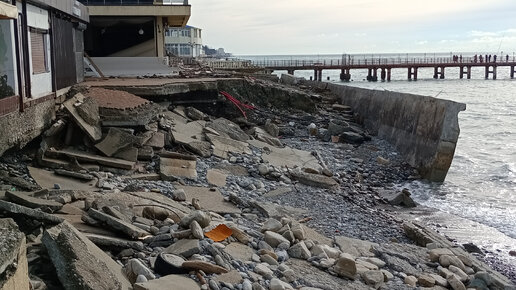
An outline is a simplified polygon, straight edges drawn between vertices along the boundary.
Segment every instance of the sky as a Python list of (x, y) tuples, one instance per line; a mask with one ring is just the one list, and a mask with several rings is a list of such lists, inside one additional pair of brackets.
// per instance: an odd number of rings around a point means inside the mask
[(203, 43), (213, 48), (223, 47), (226, 51), (238, 55), (281, 55), (306, 54), (378, 53), (481, 52), (502, 52), (511, 54), (516, 51), (516, 1), (511, 0), (319, 0), (190, 0), (192, 15), (188, 24), (203, 29)]

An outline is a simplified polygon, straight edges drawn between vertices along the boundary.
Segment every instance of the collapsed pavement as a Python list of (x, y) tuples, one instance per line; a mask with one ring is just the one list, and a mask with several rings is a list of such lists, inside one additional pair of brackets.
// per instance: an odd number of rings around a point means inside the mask
[[(418, 286), (433, 289), (510, 289), (510, 282), (466, 252), (429, 231), (401, 221), (382, 208), (386, 204), (413, 206), (408, 191), (395, 189), (394, 183), (419, 176), (386, 143), (371, 137), (357, 124), (352, 110), (320, 95), (298, 93), (317, 115), (300, 110), (246, 109), (248, 118), (243, 118), (233, 102), (224, 99), (225, 115), (214, 116), (195, 108), (153, 103), (126, 92), (94, 88), (77, 90), (64, 102), (54, 125), (42, 135), (40, 146), (34, 154), (7, 157), (0, 166), (0, 178), (5, 193), (0, 201), (1, 224), (20, 242), (12, 245), (12, 239), (1, 240), (2, 246), (9, 245), (10, 256), (2, 256), (1, 281), (30, 281), (33, 289), (165, 289), (171, 285), (182, 285), (183, 289), (411, 289)], [(249, 101), (240, 95), (241, 104)]]

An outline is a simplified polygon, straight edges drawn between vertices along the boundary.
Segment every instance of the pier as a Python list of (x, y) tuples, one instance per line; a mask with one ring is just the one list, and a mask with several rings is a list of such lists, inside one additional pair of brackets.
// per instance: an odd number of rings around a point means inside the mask
[(428, 57), (414, 58), (392, 57), (394, 58), (376, 57), (355, 59), (350, 56), (343, 56), (342, 59), (323, 60), (319, 61), (309, 60), (268, 60), (252, 61), (253, 66), (261, 67), (268, 71), (284, 70), (293, 75), (296, 70), (313, 70), (313, 80), (322, 81), (323, 70), (341, 70), (340, 79), (344, 81), (351, 81), (351, 71), (360, 69), (367, 70), (367, 81), (391, 81), (391, 73), (393, 69), (405, 69), (407, 72), (407, 80), (418, 80), (418, 70), (421, 68), (434, 68), (433, 78), (438, 79), (445, 79), (446, 68), (459, 68), (459, 73), (458, 77), (461, 79), (465, 78), (470, 79), (473, 67), (483, 67), (485, 71), (485, 79), (497, 79), (497, 67), (510, 67), (510, 78), (514, 80), (516, 63), (514, 56), (509, 59), (508, 57), (499, 57), (497, 61), (495, 57), (489, 62), (473, 57)]

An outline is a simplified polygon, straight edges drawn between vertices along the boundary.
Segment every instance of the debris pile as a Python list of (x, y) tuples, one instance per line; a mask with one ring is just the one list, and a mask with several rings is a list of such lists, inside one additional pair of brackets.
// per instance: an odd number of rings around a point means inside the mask
[[(3, 234), (0, 240), (0, 264), (1, 286), (30, 280), (32, 289), (168, 289), (179, 284), (184, 289), (241, 289), (245, 290), (324, 289), (406, 289), (417, 285), (434, 289), (461, 289), (484, 286), (500, 290), (492, 273), (484, 272), (468, 253), (449, 252), (440, 241), (429, 240), (426, 248), (409, 243), (398, 220), (375, 206), (389, 202), (380, 195), (380, 187), (414, 173), (380, 142), (369, 136), (353, 122), (353, 112), (348, 108), (336, 104), (322, 105), (318, 117), (301, 112), (270, 113), (258, 110), (249, 114), (248, 120), (231, 120), (213, 117), (193, 108), (162, 106), (123, 92), (94, 89), (78, 93), (64, 103), (58, 119), (43, 135), (41, 145), (35, 157), (28, 156), (7, 158), (0, 165), (0, 178), (5, 195), (0, 198), (0, 226)], [(403, 191), (403, 201), (407, 206), (409, 194)]]

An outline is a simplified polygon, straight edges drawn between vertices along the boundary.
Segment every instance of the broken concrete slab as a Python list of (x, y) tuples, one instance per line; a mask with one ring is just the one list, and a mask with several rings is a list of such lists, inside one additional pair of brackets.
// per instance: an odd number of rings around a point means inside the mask
[(250, 139), (249, 135), (248, 135), (236, 124), (224, 118), (219, 118), (207, 124), (206, 126), (213, 129), (223, 136), (234, 140), (241, 141), (245, 141)]
[(131, 147), (127, 147), (129, 148), (124, 149), (113, 155), (114, 159), (115, 158), (121, 159), (133, 162), (135, 162), (138, 160), (139, 152), (138, 148)]
[(172, 152), (164, 150), (164, 151), (159, 152), (159, 156), (161, 157), (168, 158), (186, 160), (197, 161), (197, 157), (193, 155), (177, 153), (178, 152)]
[(28, 271), (28, 265), (26, 253), (26, 241), (25, 236), (19, 229), (16, 223), (12, 219), (8, 218), (9, 219), (0, 219), (0, 230), (2, 234), (0, 236), (0, 260), (0, 282), (0, 289), (19, 290), (31, 289)]
[(203, 187), (185, 186), (179, 186), (178, 188), (185, 190), (187, 200), (192, 200), (193, 197), (199, 199), (199, 203), (202, 208), (211, 211), (215, 212), (219, 214), (230, 214), (241, 213), (241, 210), (231, 203), (226, 201), (222, 195), (217, 189), (213, 188), (212, 189)]
[(248, 172), (247, 168), (244, 167), (240, 165), (230, 164), (223, 163), (219, 163), (219, 164), (215, 166), (215, 169), (218, 169), (228, 173), (228, 174), (236, 176), (249, 176), (249, 172)]
[(211, 169), (207, 171), (207, 173), (206, 178), (209, 184), (219, 187), (223, 187), (227, 185), (226, 184), (227, 175), (222, 172), (218, 170)]
[(96, 163), (102, 165), (129, 170), (133, 169), (135, 162), (128, 161), (120, 159), (100, 156), (85, 152), (72, 149), (65, 149), (59, 150), (53, 149), (49, 149), (46, 154), (58, 156), (64, 156), (70, 158), (76, 158), (77, 160)]
[(75, 179), (79, 179), (87, 181), (91, 181), (95, 179), (95, 177), (89, 174), (85, 173), (78, 172), (61, 169), (55, 169), (54, 172), (58, 175), (75, 178)]
[(293, 191), (293, 188), (291, 187), (279, 187), (279, 188), (272, 190), (263, 195), (263, 197), (275, 197), (281, 195), (286, 194)]
[(60, 203), (56, 202), (52, 200), (36, 198), (28, 195), (27, 193), (15, 192), (8, 191), (4, 194), (8, 199), (14, 203), (18, 204), (34, 209), (40, 209), (46, 212), (54, 212), (59, 210), (64, 206)]
[(265, 152), (262, 156), (263, 160), (278, 168), (284, 167), (293, 168), (297, 167), (300, 168), (310, 168), (319, 172), (323, 169), (318, 160), (311, 152), (296, 149), (289, 147), (279, 148), (271, 146), (269, 144), (256, 140), (249, 140), (248, 143), (253, 146), (263, 150)]
[[(128, 216), (144, 216), (143, 213), (146, 207), (155, 207), (162, 209), (166, 209), (172, 217), (180, 219), (191, 211), (189, 208), (175, 201), (160, 193), (150, 192), (110, 192), (99, 196), (94, 202), (94, 205), (98, 208), (102, 208), (106, 206), (117, 206), (122, 213)], [(135, 205), (141, 205), (139, 206), (133, 206)]]
[(131, 224), (124, 221), (103, 213), (92, 208), (88, 209), (88, 215), (97, 220), (104, 222), (108, 226), (118, 231), (123, 233), (129, 237), (135, 239), (150, 235), (149, 233)]
[(172, 138), (173, 142), (180, 144), (186, 145), (192, 142), (197, 141), (203, 141), (203, 129), (206, 125), (206, 121), (194, 121), (185, 124), (181, 123), (176, 124), (172, 129)]
[(0, 170), (0, 180), (4, 181), (6, 183), (26, 190), (33, 191), (37, 190), (38, 186), (31, 183), (20, 177), (12, 176), (11, 177), (7, 171)]
[(168, 275), (157, 279), (142, 283), (138, 283), (134, 284), (134, 290), (156, 290), (171, 289), (172, 284), (174, 290), (199, 290), (202, 288), (195, 281), (185, 276), (177, 275), (172, 275)]
[(221, 158), (228, 159), (228, 153), (243, 154), (253, 154), (249, 147), (249, 144), (236, 140), (228, 138), (218, 136), (210, 134), (206, 134), (206, 137), (215, 148), (213, 150), (213, 155)]
[(328, 177), (324, 175), (316, 174), (309, 173), (298, 170), (293, 170), (289, 172), (293, 179), (297, 180), (301, 183), (310, 186), (324, 188), (328, 189), (333, 188), (338, 186), (339, 184), (334, 178)]
[(206, 124), (206, 121), (193, 121), (195, 122), (183, 123), (177, 123), (172, 129), (171, 133), (171, 137), (173, 142), (178, 144), (183, 145), (194, 153), (199, 155), (203, 157), (207, 157), (211, 156), (211, 143), (204, 141), (204, 137), (203, 130)]
[(279, 219), (286, 216), (295, 216), (302, 215), (308, 211), (298, 208), (287, 206), (283, 206), (279, 205), (269, 202), (262, 202), (256, 201), (252, 204), (267, 217)]
[(278, 147), (282, 147), (283, 145), (279, 139), (275, 137), (272, 136), (264, 130), (258, 127), (255, 127), (248, 131), (250, 135), (257, 139), (258, 140), (266, 143), (272, 146)]
[[(77, 110), (77, 106), (84, 103), (86, 97), (79, 93), (72, 98), (64, 102), (63, 105), (70, 114), (74, 121), (92, 140), (96, 142), (102, 140), (102, 134), (101, 129), (99, 124), (95, 125), (89, 124), (81, 115)], [(88, 114), (97, 114), (98, 116), (98, 111), (93, 113), (93, 111)], [(84, 114), (85, 112), (81, 113)]]
[(104, 154), (109, 157), (111, 157), (117, 153), (130, 146), (138, 144), (140, 140), (139, 138), (123, 130), (116, 128), (109, 128), (108, 132), (104, 139), (100, 142), (95, 145), (95, 147)]
[(151, 135), (153, 136), (145, 143), (146, 146), (150, 146), (157, 149), (161, 149), (161, 148), (165, 147), (165, 134), (162, 132), (155, 132)]
[(190, 160), (175, 159), (167, 158), (160, 158), (160, 174), (163, 180), (171, 181), (175, 181), (179, 178), (186, 178), (197, 179), (197, 172), (196, 168), (197, 162)]
[(131, 285), (122, 272), (122, 267), (114, 261), (106, 254), (81, 233), (67, 222), (64, 222), (54, 227), (49, 229), (44, 232), (42, 240), (57, 271), (58, 277), (65, 289), (88, 289), (92, 290), (103, 289), (130, 289)]
[(90, 181), (80, 181), (75, 179), (59, 176), (53, 172), (38, 168), (28, 166), (29, 173), (31, 176), (41, 188), (50, 189), (54, 189), (57, 184), (61, 190), (76, 190), (91, 191), (96, 190), (96, 186), (97, 180), (96, 178)]
[(133, 241), (112, 237), (96, 234), (85, 234), (86, 237), (95, 244), (100, 247), (121, 250), (131, 248), (140, 251), (144, 250), (144, 246), (142, 242), (138, 241)]
[(52, 224), (57, 224), (63, 222), (63, 219), (51, 214), (46, 213), (39, 210), (33, 209), (6, 201), (0, 200), (0, 211), (6, 211), (12, 216), (20, 215), (31, 219)]

